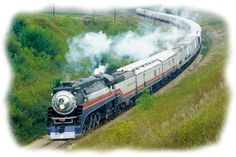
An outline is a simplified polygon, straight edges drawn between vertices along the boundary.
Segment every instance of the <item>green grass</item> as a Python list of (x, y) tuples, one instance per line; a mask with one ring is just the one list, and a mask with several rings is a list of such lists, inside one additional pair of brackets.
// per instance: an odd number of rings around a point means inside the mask
[[(209, 38), (209, 42), (202, 43), (209, 49), (203, 51), (204, 58), (202, 59), (203, 65), (188, 75), (176, 85), (161, 95), (153, 96), (155, 95), (143, 94), (138, 100), (136, 106), (132, 108), (130, 112), (126, 113), (125, 116), (118, 117), (112, 124), (107, 124), (108, 126), (100, 128), (96, 130), (79, 140), (67, 149), (69, 150), (86, 149), (95, 149), (102, 150), (106, 149), (123, 148), (154, 149), (183, 149), (194, 148), (217, 142), (219, 139), (224, 122), (225, 115), (227, 110), (228, 96), (228, 90), (226, 86), (223, 74), (226, 61), (227, 51), (228, 46), (225, 25), (221, 19), (211, 15), (205, 19), (206, 15), (202, 15), (199, 22), (202, 23), (203, 32), (205, 37)], [(217, 32), (222, 35), (219, 39), (214, 39), (218, 36), (213, 36)], [(204, 20), (211, 20), (211, 17), (214, 21), (212, 22)], [(219, 33), (219, 29), (225, 29)]]

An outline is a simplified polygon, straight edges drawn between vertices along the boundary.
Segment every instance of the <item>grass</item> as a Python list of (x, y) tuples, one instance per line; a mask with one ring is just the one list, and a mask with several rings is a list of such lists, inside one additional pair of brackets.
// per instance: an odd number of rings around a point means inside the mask
[(227, 45), (226, 27), (223, 21), (215, 16), (209, 14), (207, 19), (205, 14), (198, 20), (202, 25), (204, 35), (208, 42), (205, 42), (207, 48), (203, 52), (204, 57), (202, 61), (202, 65), (195, 70), (191, 72), (191, 75), (187, 75), (176, 85), (161, 95), (152, 95), (144, 94), (139, 98), (136, 106), (123, 116), (118, 117), (114, 122), (96, 130), (76, 142), (68, 148), (68, 150), (89, 149), (104, 150), (118, 148), (159, 149), (180, 149), (197, 148), (209, 144), (216, 143), (219, 139), (224, 122), (224, 118), (227, 110), (228, 96), (228, 90), (226, 86), (223, 74), (226, 61), (227, 51), (228, 43)]

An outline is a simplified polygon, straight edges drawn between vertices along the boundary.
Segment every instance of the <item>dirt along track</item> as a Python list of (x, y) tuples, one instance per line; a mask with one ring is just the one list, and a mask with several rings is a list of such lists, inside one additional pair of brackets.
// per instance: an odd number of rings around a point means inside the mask
[(64, 148), (64, 147), (72, 142), (72, 140), (50, 140), (48, 136), (46, 135), (44, 136), (43, 136), (35, 141), (29, 145), (24, 148), (28, 149), (32, 149), (38, 151), (36, 150), (47, 149), (52, 149), (50, 150), (60, 149)]

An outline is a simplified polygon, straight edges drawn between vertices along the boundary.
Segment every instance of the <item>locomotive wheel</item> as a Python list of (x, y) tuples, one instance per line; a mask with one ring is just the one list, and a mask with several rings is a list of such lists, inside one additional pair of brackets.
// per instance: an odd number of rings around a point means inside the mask
[(109, 112), (107, 111), (105, 111), (105, 119), (108, 119), (109, 117)]
[(127, 107), (125, 106), (127, 106), (125, 102), (121, 104), (121, 108), (123, 108), (123, 109)]
[(117, 115), (118, 114), (121, 112), (121, 105), (117, 105), (115, 110)]
[(95, 113), (94, 112), (91, 116), (91, 124), (92, 128), (95, 127), (97, 119), (97, 117)]
[(120, 113), (121, 111), (121, 105), (118, 105), (117, 113)]
[(105, 119), (109, 119), (109, 117), (113, 114), (111, 109), (109, 108), (108, 107), (105, 111)]
[(82, 133), (86, 132), (86, 130), (88, 130), (89, 117), (87, 117), (85, 121), (83, 126)]
[(87, 129), (85, 128), (87, 127), (83, 126), (82, 133), (85, 133)]
[(83, 126), (82, 133), (85, 133), (88, 127), (87, 128), (87, 124), (84, 124)]
[(129, 105), (132, 106), (134, 106), (134, 100), (130, 99), (129, 101)]
[(96, 116), (96, 121), (95, 122), (97, 126), (100, 122), (101, 120), (101, 114), (98, 110), (95, 114)]
[(94, 117), (96, 117), (94, 113), (89, 116), (89, 120), (88, 129), (90, 129), (94, 127), (95, 126), (95, 122), (96, 118)]

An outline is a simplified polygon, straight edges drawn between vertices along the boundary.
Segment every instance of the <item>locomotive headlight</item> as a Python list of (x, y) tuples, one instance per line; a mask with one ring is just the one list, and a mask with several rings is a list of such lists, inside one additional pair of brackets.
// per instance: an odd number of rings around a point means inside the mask
[(69, 113), (73, 112), (76, 107), (76, 101), (74, 95), (68, 91), (60, 91), (58, 92), (53, 96), (52, 101), (52, 106), (55, 111), (60, 114), (64, 115), (71, 114)]
[(64, 104), (60, 104), (59, 107), (62, 111), (63, 110), (65, 109), (65, 105)]

